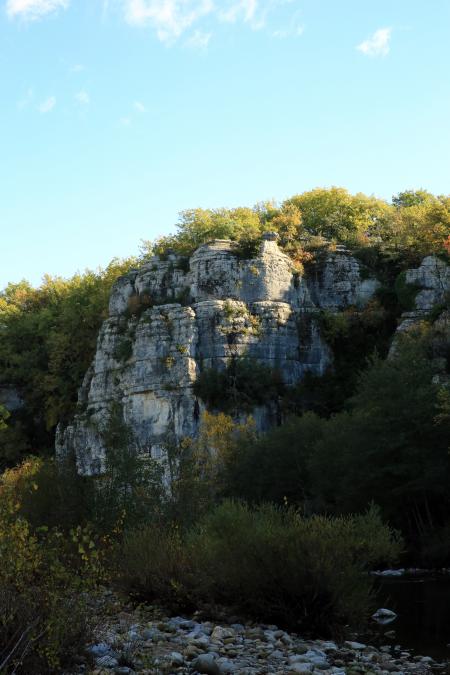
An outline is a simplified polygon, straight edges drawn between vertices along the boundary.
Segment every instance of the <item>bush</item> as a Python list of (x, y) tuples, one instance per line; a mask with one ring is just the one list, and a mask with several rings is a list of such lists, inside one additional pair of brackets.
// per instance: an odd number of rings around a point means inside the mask
[(121, 554), (121, 568), (131, 587), (144, 596), (182, 602), (217, 602), (235, 607), (259, 620), (274, 621), (292, 627), (327, 633), (340, 631), (344, 625), (362, 626), (371, 606), (371, 579), (365, 572), (375, 564), (392, 561), (399, 554), (400, 546), (397, 536), (382, 523), (374, 507), (362, 516), (332, 518), (315, 516), (307, 519), (295, 510), (266, 505), (253, 509), (241, 502), (225, 502), (208, 515), (182, 539), (171, 531), (165, 533), (150, 526), (127, 534)]
[(240, 358), (232, 360), (224, 371), (220, 371), (213, 369), (206, 370), (201, 373), (194, 384), (194, 394), (202, 399), (209, 408), (230, 412), (249, 412), (253, 407), (274, 401), (285, 389), (279, 372), (263, 366), (253, 359), (247, 358)]
[(132, 342), (130, 338), (122, 338), (117, 344), (114, 350), (113, 355), (114, 359), (120, 363), (124, 363), (128, 361), (131, 357), (133, 352), (133, 346)]
[(100, 531), (108, 534), (117, 528), (119, 522), (125, 526), (144, 522), (159, 514), (164, 505), (165, 493), (163, 483), (164, 468), (142, 448), (140, 448), (130, 427), (125, 423), (121, 404), (115, 402), (110, 406), (104, 427), (100, 431), (106, 452), (106, 464), (104, 473), (94, 478), (93, 498), (91, 519)]
[(92, 507), (94, 500), (94, 483), (91, 477), (80, 476), (76, 469), (75, 463), (68, 460), (64, 462), (58, 462), (53, 459), (33, 460), (34, 464), (33, 479), (31, 483), (28, 476), (20, 476), (17, 481), (20, 503), (20, 515), (26, 519), (33, 528), (45, 527), (52, 528), (56, 527), (67, 532), (79, 525), (85, 525), (92, 520)]
[(414, 309), (416, 296), (420, 289), (420, 287), (414, 284), (408, 284), (406, 281), (406, 270), (400, 273), (395, 282), (395, 289), (399, 303), (404, 311), (410, 311)]
[(116, 561), (119, 581), (127, 591), (150, 600), (159, 600), (171, 608), (184, 609), (193, 609), (193, 563), (179, 529), (175, 526), (159, 523), (150, 523), (126, 532)]
[(323, 508), (329, 513), (346, 513), (363, 510), (372, 500), (381, 507), (383, 516), (402, 530), (411, 542), (422, 539), (447, 519), (449, 510), (448, 484), (450, 473), (448, 446), (450, 421), (441, 405), (444, 401), (446, 389), (436, 382), (432, 363), (427, 356), (427, 338), (411, 331), (404, 335), (399, 344), (398, 354), (384, 361), (378, 358), (374, 358), (369, 368), (360, 375), (356, 392), (348, 403), (349, 411), (336, 414), (326, 424), (309, 462), (309, 472), (316, 508)]
[(226, 495), (241, 498), (251, 502), (271, 501), (280, 505), (284, 503), (300, 506), (307, 510), (310, 497), (310, 482), (308, 468), (308, 462), (317, 443), (323, 434), (326, 421), (313, 413), (306, 413), (301, 417), (288, 419), (284, 424), (256, 437), (239, 437), (229, 456), (223, 465), (220, 478)]
[(93, 588), (99, 567), (98, 553), (89, 533), (80, 529), (73, 532), (71, 540), (65, 540), (58, 530), (44, 527), (34, 531), (26, 519), (20, 515), (20, 493), (26, 488), (34, 489), (34, 477), (38, 464), (30, 460), (16, 469), (5, 472), (0, 480), (0, 669), (2, 673), (45, 673), (57, 670), (80, 650), (86, 639), (89, 624), (86, 608), (86, 591)]

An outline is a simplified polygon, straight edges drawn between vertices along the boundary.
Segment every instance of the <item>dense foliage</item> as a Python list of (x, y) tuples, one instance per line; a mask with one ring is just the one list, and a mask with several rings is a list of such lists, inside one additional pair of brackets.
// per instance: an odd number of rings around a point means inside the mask
[(83, 645), (88, 633), (89, 621), (86, 593), (93, 590), (98, 579), (102, 578), (102, 568), (99, 551), (90, 528), (75, 527), (65, 538), (57, 528), (50, 528), (45, 525), (35, 529), (22, 513), (22, 499), (39, 490), (34, 478), (42, 466), (39, 461), (29, 461), (3, 474), (0, 481), (0, 550), (2, 563), (0, 567), (0, 668), (2, 673), (36, 673), (61, 672), (61, 666), (70, 662)]
[(199, 376), (194, 384), (194, 393), (206, 403), (209, 408), (227, 411), (235, 414), (251, 411), (255, 405), (260, 405), (276, 400), (284, 390), (282, 379), (279, 373), (244, 357), (231, 360), (228, 366), (222, 372), (215, 369), (204, 370)]
[(104, 270), (76, 275), (68, 280), (46, 276), (38, 289), (24, 281), (7, 286), (0, 294), (0, 384), (11, 386), (18, 390), (25, 403), (25, 408), (15, 413), (0, 437), (0, 466), (12, 465), (27, 453), (41, 453), (52, 449), (55, 425), (73, 414), (80, 385), (94, 354), (98, 331), (102, 322), (106, 318), (109, 296), (112, 284), (118, 276), (128, 270), (135, 260), (114, 261)]
[(369, 576), (364, 574), (372, 565), (395, 560), (401, 550), (396, 534), (383, 525), (375, 508), (361, 516), (332, 518), (317, 516), (307, 519), (294, 509), (284, 509), (269, 505), (252, 508), (241, 502), (225, 502), (209, 513), (184, 535), (170, 529), (163, 531), (150, 524), (129, 532), (124, 538), (120, 561), (124, 577), (130, 589), (147, 598), (195, 607), (200, 602), (213, 601), (232, 606), (260, 620), (270, 620), (299, 629), (340, 632), (345, 624), (362, 625), (371, 605)]
[(261, 236), (262, 232), (269, 229), (278, 233), (281, 245), (294, 255), (300, 246), (317, 241), (318, 237), (349, 245), (353, 248), (369, 247), (414, 260), (427, 254), (448, 252), (450, 225), (450, 196), (435, 196), (423, 190), (402, 192), (393, 197), (392, 203), (360, 193), (353, 195), (343, 188), (332, 187), (328, 189), (319, 188), (296, 195), (286, 200), (279, 206), (272, 202), (259, 203), (252, 208), (216, 209), (193, 209), (182, 212), (175, 234), (162, 237), (153, 242), (144, 242), (144, 252), (164, 253), (169, 248), (183, 254), (189, 254), (198, 246), (214, 238), (225, 238), (237, 241), (245, 248), (252, 241)]
[(225, 467), (227, 493), (259, 502), (269, 500), (281, 504), (286, 501), (303, 506), (307, 512), (350, 513), (364, 509), (372, 501), (381, 507), (383, 515), (404, 532), (412, 546), (421, 548), (423, 557), (427, 558), (427, 542), (440, 528), (448, 526), (450, 502), (447, 488), (450, 480), (448, 389), (434, 377), (436, 366), (449, 370), (450, 345), (448, 335), (425, 324), (417, 333), (406, 336), (396, 355), (387, 361), (375, 356), (368, 368), (361, 372), (355, 393), (347, 402), (345, 409), (328, 418), (309, 412), (290, 421), (253, 442), (236, 444)]
[[(325, 241), (349, 245), (368, 271), (381, 279), (380, 302), (385, 316), (378, 315), (379, 326), (374, 330), (384, 333), (371, 343), (382, 353), (400, 310), (410, 302), (414, 289), (404, 288), (401, 278), (397, 283), (399, 302), (393, 291), (395, 279), (405, 268), (430, 252), (448, 257), (450, 250), (450, 197), (436, 197), (423, 190), (401, 192), (390, 203), (361, 194), (352, 195), (342, 188), (320, 188), (291, 197), (279, 206), (271, 202), (259, 203), (254, 208), (190, 209), (181, 213), (176, 233), (151, 242), (144, 242), (141, 261), (154, 252), (164, 256), (170, 248), (187, 255), (201, 244), (213, 238), (230, 238), (239, 243), (237, 254), (251, 256), (262, 232), (268, 229), (278, 232), (280, 245), (291, 255), (299, 270), (313, 265)], [(56, 424), (73, 415), (78, 389), (93, 355), (98, 329), (106, 315), (109, 292), (115, 279), (140, 261), (132, 259), (124, 261), (114, 261), (104, 270), (76, 275), (68, 280), (46, 277), (37, 289), (25, 281), (7, 286), (0, 294), (0, 384), (14, 387), (25, 401), (25, 409), (16, 411), (0, 437), (0, 466), (10, 466), (30, 452), (44, 454), (52, 449)], [(316, 404), (329, 412), (336, 411), (353, 389), (355, 383), (350, 376), (340, 392), (334, 381), (323, 382), (325, 400)], [(359, 330), (358, 340), (365, 341), (372, 334), (369, 326), (354, 316), (348, 320), (348, 344)], [(358, 369), (371, 350), (368, 345), (353, 350)], [(341, 348), (347, 337), (337, 336), (339, 355), (346, 352)], [(304, 402), (294, 402), (293, 412), (304, 409)], [(350, 370), (343, 360), (336, 368)], [(212, 392), (214, 385), (212, 376), (207, 388)], [(0, 425), (5, 421), (0, 407)], [(307, 400), (311, 402), (315, 395), (308, 393)], [(124, 340), (124, 356), (128, 346)], [(242, 400), (246, 394), (241, 386)], [(370, 318), (377, 319), (374, 310)]]

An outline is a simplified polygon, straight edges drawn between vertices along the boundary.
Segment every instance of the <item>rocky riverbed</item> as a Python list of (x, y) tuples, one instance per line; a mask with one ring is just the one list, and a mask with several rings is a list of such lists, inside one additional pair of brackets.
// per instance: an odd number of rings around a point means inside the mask
[(89, 645), (85, 655), (80, 657), (78, 668), (70, 673), (88, 673), (92, 675), (132, 675), (136, 673), (151, 675), (191, 674), (220, 675), (295, 675), (305, 673), (329, 675), (422, 675), (440, 672), (450, 673), (446, 664), (438, 664), (429, 657), (416, 655), (396, 645), (388, 644), (376, 648), (355, 640), (340, 643), (329, 640), (311, 640), (285, 631), (274, 625), (242, 623), (232, 617), (228, 620), (205, 621), (198, 612), (191, 617), (167, 616), (159, 609), (152, 606), (122, 607), (111, 598), (104, 605), (107, 609), (101, 618), (95, 631), (95, 642)]

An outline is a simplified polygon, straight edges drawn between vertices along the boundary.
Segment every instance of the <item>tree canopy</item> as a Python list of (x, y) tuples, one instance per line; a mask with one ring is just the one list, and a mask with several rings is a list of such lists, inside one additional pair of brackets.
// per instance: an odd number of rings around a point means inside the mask
[(175, 234), (161, 237), (152, 242), (146, 240), (143, 247), (144, 253), (163, 254), (169, 249), (188, 256), (198, 246), (213, 239), (229, 239), (243, 243), (259, 238), (264, 230), (269, 229), (278, 233), (281, 246), (289, 252), (296, 251), (299, 246), (305, 246), (311, 238), (320, 237), (355, 248), (360, 247), (373, 247), (394, 252), (409, 259), (415, 255), (426, 255), (432, 253), (446, 253), (450, 231), (450, 196), (435, 196), (425, 190), (407, 190), (394, 195), (391, 202), (361, 193), (353, 194), (341, 187), (317, 188), (290, 197), (279, 205), (272, 201), (258, 203), (253, 207), (207, 209), (199, 208), (181, 211)]

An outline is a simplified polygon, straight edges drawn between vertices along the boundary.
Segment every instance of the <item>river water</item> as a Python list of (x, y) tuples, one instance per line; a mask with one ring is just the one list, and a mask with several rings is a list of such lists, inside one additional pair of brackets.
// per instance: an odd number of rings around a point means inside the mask
[(401, 577), (386, 577), (379, 579), (377, 595), (378, 606), (394, 610), (398, 615), (396, 620), (383, 628), (383, 632), (395, 630), (395, 643), (412, 650), (417, 654), (431, 656), (437, 660), (450, 660), (450, 575), (427, 574), (423, 576)]

